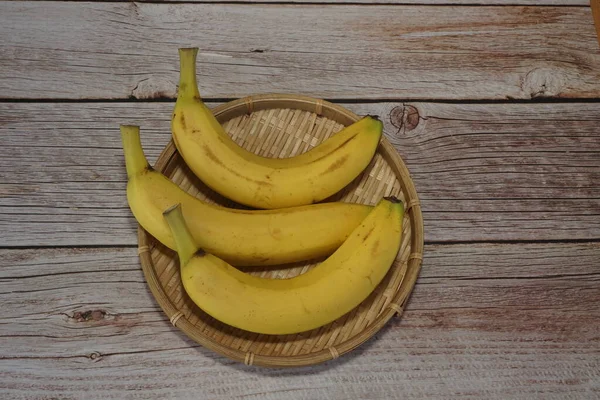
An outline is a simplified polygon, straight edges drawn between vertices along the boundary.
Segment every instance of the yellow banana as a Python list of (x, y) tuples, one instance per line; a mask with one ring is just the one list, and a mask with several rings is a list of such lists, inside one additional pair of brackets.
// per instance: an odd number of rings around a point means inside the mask
[(130, 208), (140, 225), (165, 246), (175, 250), (175, 244), (169, 228), (162, 215), (163, 211), (175, 204), (181, 203), (184, 215), (196, 242), (205, 249), (234, 265), (272, 265), (299, 261), (328, 255), (341, 245), (350, 233), (368, 214), (373, 207), (364, 205), (338, 202), (325, 203), (278, 210), (240, 210), (226, 208), (206, 203), (188, 194), (162, 174), (151, 169), (141, 147), (139, 126), (120, 126), (128, 178), (127, 197)]
[(382, 134), (382, 122), (368, 115), (334, 136), (320, 148), (301, 156), (289, 158), (284, 161), (271, 161), (244, 150), (231, 139), (209, 109), (201, 100), (196, 79), (196, 48), (179, 50), (180, 58), (180, 77), (179, 90), (171, 124), (173, 138), (179, 152), (192, 171), (205, 183), (215, 191), (239, 203), (258, 208), (272, 209), (304, 205), (318, 202), (334, 194), (348, 184), (366, 168), (374, 155)]
[(266, 279), (244, 273), (198, 246), (189, 232), (179, 207), (175, 206), (165, 212), (165, 217), (173, 233), (179, 255), (182, 283), (189, 296), (201, 309), (222, 322), (241, 329), (262, 334), (291, 334), (313, 329), (333, 321), (355, 308), (370, 294), (385, 276), (399, 251), (404, 210), (402, 203), (394, 198), (381, 200), (341, 246), (327, 259), (315, 268), (302, 275), (287, 279)]

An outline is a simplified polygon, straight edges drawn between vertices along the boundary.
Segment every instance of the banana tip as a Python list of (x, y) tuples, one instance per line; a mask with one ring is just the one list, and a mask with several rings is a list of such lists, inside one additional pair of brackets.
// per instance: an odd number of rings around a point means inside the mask
[(198, 47), (182, 47), (177, 50), (181, 53), (197, 53), (199, 49)]
[(207, 254), (205, 250), (201, 249), (199, 249), (194, 253), (194, 257), (203, 257)]
[(121, 131), (139, 131), (140, 129), (141, 128), (137, 125), (121, 124), (120, 123), (120, 127)]
[(384, 197), (384, 199), (394, 204), (402, 203), (401, 202), (401, 200), (394, 196), (387, 196), (389, 197)]

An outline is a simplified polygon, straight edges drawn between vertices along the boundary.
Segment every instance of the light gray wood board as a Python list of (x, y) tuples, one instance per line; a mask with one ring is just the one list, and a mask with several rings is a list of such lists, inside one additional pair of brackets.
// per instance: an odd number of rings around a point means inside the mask
[[(384, 120), (386, 136), (396, 147), (410, 170), (420, 198), (424, 215), (426, 241), (470, 241), (600, 239), (600, 103), (530, 104), (373, 103), (344, 105), (359, 114), (378, 114)], [(143, 146), (152, 164), (170, 139), (170, 119), (173, 103), (5, 103), (0, 106), (0, 136), (3, 142), (0, 148), (0, 246), (133, 245), (137, 243), (136, 223), (128, 207), (125, 194), (126, 178), (119, 129), (120, 123), (141, 124)]]
[(193, 398), (198, 399), (287, 399), (492, 398), (592, 399), (600, 394), (600, 338), (598, 334), (600, 311), (597, 261), (600, 257), (600, 243), (575, 243), (567, 244), (515, 244), (427, 245), (420, 278), (403, 317), (392, 319), (378, 335), (357, 350), (333, 362), (309, 368), (269, 371), (232, 362), (203, 348), (172, 327), (150, 295), (140, 269), (135, 248), (42, 249), (0, 250), (0, 272), (2, 311), (0, 315), (0, 386), (9, 398), (44, 399), (52, 398), (75, 399)]
[(545, 97), (600, 98), (600, 55), (590, 7), (481, 7), (459, 6), (446, 7), (400, 6), (233, 4), (189, 4), (43, 2), (20, 2), (0, 2), (0, 77), (1, 97), (11, 99), (90, 99), (109, 99), (174, 97), (178, 78), (178, 47), (199, 46), (198, 73), (201, 92), (205, 97), (226, 98), (266, 92), (290, 92), (335, 99), (495, 99)]
[[(590, 6), (590, 0), (317, 0), (246, 0), (238, 0), (238, 2), (249, 3), (308, 3), (341, 4), (356, 3), (364, 5), (377, 4), (402, 4), (433, 5), (474, 5), (478, 6), (501, 5), (511, 6), (518, 5), (544, 6), (551, 5)], [(223, 0), (185, 0), (188, 2), (223, 3)], [(176, 1), (178, 0), (157, 0), (167, 2)]]
[[(235, 3), (259, 3), (296, 4), (300, 3), (321, 4), (357, 4), (364, 5), (383, 4), (387, 5), (391, 4), (406, 5), (414, 4), (419, 5), (465, 5), (484, 6), (497, 5), (512, 6), (519, 5), (542, 6), (555, 5), (578, 6), (590, 6), (590, 0), (236, 0)], [(232, 1), (224, 0), (186, 0), (185, 3), (227, 3)], [(139, 3), (149, 2), (154, 3), (160, 2), (167, 3), (181, 3), (181, 0), (140, 0)], [(130, 0), (113, 0), (119, 2), (125, 2)], [(90, 1), (104, 1), (102, 0), (87, 0)], [(86, 1), (84, 0), (75, 0), (78, 1)]]

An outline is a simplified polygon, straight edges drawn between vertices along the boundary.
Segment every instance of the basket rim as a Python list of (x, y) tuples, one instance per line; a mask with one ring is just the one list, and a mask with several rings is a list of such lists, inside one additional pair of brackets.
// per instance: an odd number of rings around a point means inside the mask
[[(372, 323), (359, 332), (334, 347), (324, 348), (313, 353), (290, 356), (267, 356), (244, 351), (225, 346), (210, 337), (197, 332), (194, 325), (189, 322), (171, 301), (159, 280), (150, 253), (151, 236), (138, 223), (138, 252), (145, 278), (154, 298), (173, 324), (200, 345), (229, 358), (250, 365), (269, 367), (297, 367), (314, 365), (334, 359), (351, 351), (366, 342), (380, 330), (395, 314), (402, 315), (405, 306), (411, 295), (421, 268), (424, 245), (424, 229), (421, 209), (416, 189), (405, 163), (386, 137), (382, 136), (380, 144), (387, 160), (399, 178), (407, 206), (405, 212), (408, 216), (411, 224), (411, 252), (407, 261), (401, 267), (406, 272), (403, 280), (394, 293), (390, 305), (378, 315)], [(243, 97), (220, 105), (211, 110), (216, 117), (226, 118), (228, 114), (235, 113), (238, 117), (240, 109), (245, 108), (247, 114), (266, 108), (293, 108), (313, 112), (321, 116), (333, 115), (336, 121), (345, 125), (358, 121), (361, 117), (348, 109), (328, 101), (303, 95), (275, 93), (268, 93)], [(154, 168), (162, 173), (177, 152), (172, 138), (160, 154)], [(340, 122), (340, 116), (344, 117), (348, 122)], [(400, 289), (408, 286), (406, 292)]]

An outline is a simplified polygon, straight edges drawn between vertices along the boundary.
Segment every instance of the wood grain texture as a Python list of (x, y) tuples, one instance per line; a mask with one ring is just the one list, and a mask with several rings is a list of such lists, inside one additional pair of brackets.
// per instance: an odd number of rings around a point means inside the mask
[(590, 399), (600, 395), (599, 329), (600, 311), (597, 261), (600, 257), (600, 243), (546, 244), (428, 245), (425, 251), (424, 267), (403, 318), (395, 318), (373, 339), (346, 357), (315, 367), (286, 370), (266, 370), (234, 363), (196, 345), (172, 327), (149, 295), (134, 248), (14, 250), (0, 250), (0, 272), (2, 311), (0, 315), (0, 385), (6, 398), (47, 399), (160, 399), (282, 399), (352, 398), (371, 399), (407, 398)]
[(0, 45), (0, 97), (8, 99), (60, 98), (65, 99), (109, 99), (174, 97), (178, 78), (177, 46), (200, 46), (199, 72), (201, 91), (205, 97), (228, 98), (263, 92), (289, 92), (333, 99), (471, 99), (592, 98), (600, 96), (600, 56), (590, 7), (477, 7), (465, 6), (437, 7), (384, 5), (368, 7), (355, 5), (201, 4), (38, 2), (0, 2), (0, 34), (4, 39)]
[[(303, 3), (318, 4), (358, 4), (362, 5), (381, 4), (389, 5), (390, 4), (409, 5), (413, 4), (420, 5), (470, 5), (481, 6), (500, 5), (511, 6), (520, 5), (543, 6), (553, 5), (576, 6), (590, 6), (590, 0), (236, 0), (235, 3), (262, 3), (291, 4)], [(222, 0), (186, 0), (185, 3), (227, 3), (232, 1)], [(181, 3), (181, 0), (142, 0), (138, 3), (150, 2), (154, 3), (158, 2), (171, 3)], [(118, 2), (126, 2), (130, 0), (112, 0)], [(89, 0), (74, 0), (77, 1), (91, 1)], [(90, 0), (93, 1), (105, 1), (103, 0)]]
[[(425, 224), (425, 238), (427, 242), (533, 240), (600, 239), (600, 103), (540, 104), (493, 104), (373, 103), (345, 105), (359, 114), (377, 114), (384, 120), (386, 135), (399, 151), (411, 173), (421, 201)], [(4, 138), (0, 152), (0, 246), (136, 245), (136, 224), (127, 205), (125, 194), (126, 178), (118, 125), (122, 123), (142, 124), (142, 144), (152, 164), (170, 139), (169, 121), (173, 103), (93, 103), (87, 104), (16, 103), (2, 105), (0, 112), (0, 137)]]

